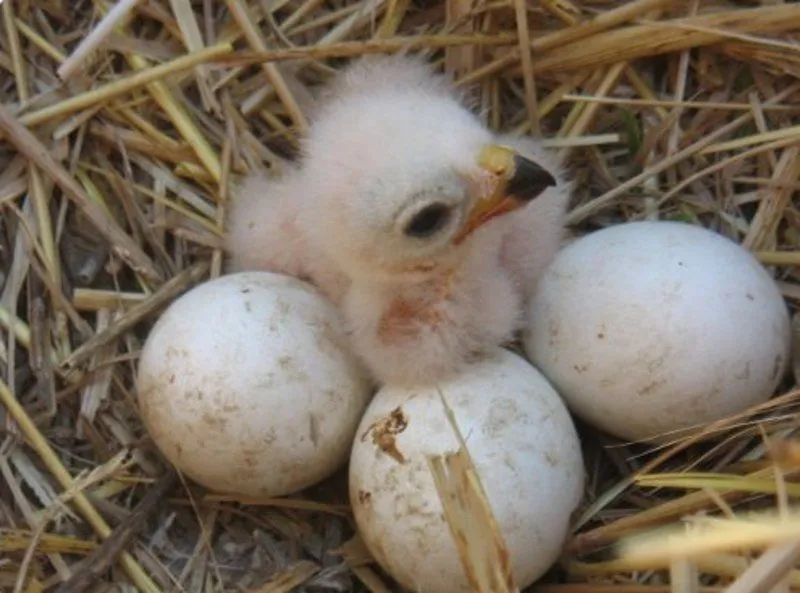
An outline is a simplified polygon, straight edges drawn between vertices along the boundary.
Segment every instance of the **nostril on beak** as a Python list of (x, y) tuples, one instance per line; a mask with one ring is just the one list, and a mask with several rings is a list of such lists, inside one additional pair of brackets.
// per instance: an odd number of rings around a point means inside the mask
[(482, 170), (490, 175), (493, 180), (478, 191), (480, 197), (471, 208), (463, 225), (454, 238), (454, 243), (458, 244), (462, 242), (479, 227), (496, 218), (512, 212), (531, 202), (548, 188), (557, 184), (556, 180), (551, 173), (533, 161), (520, 155), (510, 148), (498, 145), (489, 145), (484, 147), (479, 158), (479, 164)]
[(514, 155), (513, 159), (514, 163), (514, 171), (507, 183), (505, 191), (506, 194), (524, 202), (529, 202), (537, 197), (548, 188), (557, 184), (556, 179), (545, 169), (531, 160), (519, 155)]

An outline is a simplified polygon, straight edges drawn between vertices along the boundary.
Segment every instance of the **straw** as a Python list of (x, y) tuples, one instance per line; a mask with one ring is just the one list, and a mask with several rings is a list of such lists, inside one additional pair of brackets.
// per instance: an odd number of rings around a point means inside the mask
[[(25, 593), (91, 591), (386, 592), (400, 590), (360, 542), (349, 505), (346, 467), (324, 482), (287, 497), (248, 497), (207, 492), (187, 476), (163, 493), (171, 467), (141, 421), (136, 388), (137, 362), (150, 330), (167, 307), (193, 286), (226, 273), (225, 233), (230, 206), (242, 177), (256, 168), (279, 172), (300, 155), (318, 93), (338, 69), (361, 56), (404, 53), (423, 56), (466, 94), (476, 115), (498, 132), (533, 136), (562, 159), (574, 189), (567, 216), (568, 240), (628, 220), (677, 220), (714, 230), (749, 250), (774, 279), (794, 319), (800, 302), (800, 163), (799, 5), (789, 2), (626, 0), (511, 0), (424, 2), (405, 0), (216, 0), (23, 2), (3, 1), (0, 12), (0, 438), (0, 589)], [(559, 562), (530, 589), (542, 593), (756, 593), (800, 589), (796, 509), (800, 491), (798, 355), (794, 353), (772, 399), (659, 445), (622, 442), (579, 422), (588, 485)], [(485, 503), (481, 474), (469, 461), (470, 434), (464, 433), (461, 450), (430, 461), (462, 563), (477, 592), (515, 590), (507, 560), (513, 540), (498, 532), (502, 514)], [(763, 346), (756, 340), (740, 347), (756, 351)]]

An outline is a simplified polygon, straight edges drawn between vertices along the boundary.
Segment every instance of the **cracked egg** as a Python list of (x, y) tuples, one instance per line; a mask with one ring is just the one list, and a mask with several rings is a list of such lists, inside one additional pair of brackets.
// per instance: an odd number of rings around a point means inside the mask
[(351, 456), (349, 472), (350, 497), (358, 532), (374, 559), (407, 590), (431, 593), (472, 593), (448, 526), (427, 457), (458, 452), (460, 443), (448, 420), (442, 397), (454, 414), (509, 551), (515, 579), (520, 588), (527, 587), (549, 569), (558, 557), (568, 532), (571, 515), (582, 499), (584, 472), (579, 439), (567, 409), (554, 389), (529, 362), (508, 350), (497, 348), (448, 381), (420, 388), (381, 387), (368, 407), (357, 430)]

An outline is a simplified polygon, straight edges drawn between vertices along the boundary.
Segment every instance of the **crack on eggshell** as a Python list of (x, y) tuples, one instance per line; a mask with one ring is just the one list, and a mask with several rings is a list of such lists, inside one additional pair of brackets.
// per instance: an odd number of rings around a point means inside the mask
[(781, 369), (783, 365), (783, 356), (779, 354), (775, 358), (771, 375), (771, 380), (777, 379)]
[(314, 413), (309, 413), (309, 437), (315, 448), (318, 447), (320, 433), (319, 428), (319, 421)]
[(362, 435), (360, 440), (363, 442), (371, 435), (373, 444), (377, 445), (380, 450), (394, 459), (399, 463), (406, 463), (406, 459), (397, 447), (396, 440), (396, 436), (404, 431), (408, 425), (408, 419), (401, 407), (398, 406), (389, 413), (389, 415), (381, 418), (372, 423)]

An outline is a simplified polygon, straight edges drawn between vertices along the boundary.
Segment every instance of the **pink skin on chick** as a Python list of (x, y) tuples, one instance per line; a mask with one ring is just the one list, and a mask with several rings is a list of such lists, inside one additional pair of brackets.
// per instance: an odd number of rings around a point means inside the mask
[[(237, 190), (229, 216), (227, 241), (230, 271), (260, 269), (293, 275), (312, 282), (340, 307), (354, 349), (381, 383), (408, 385), (436, 382), (458, 371), (476, 355), (511, 338), (522, 322), (522, 309), (543, 269), (551, 262), (560, 244), (570, 188), (555, 160), (532, 139), (495, 136), (477, 119), (443, 78), (433, 75), (424, 63), (406, 57), (364, 58), (337, 76), (313, 117), (301, 161), (275, 180), (260, 172), (247, 178)], [(487, 195), (499, 182), (481, 159), (485, 147), (506, 146), (516, 153), (517, 174), (507, 179), (506, 192), (487, 201)]]

